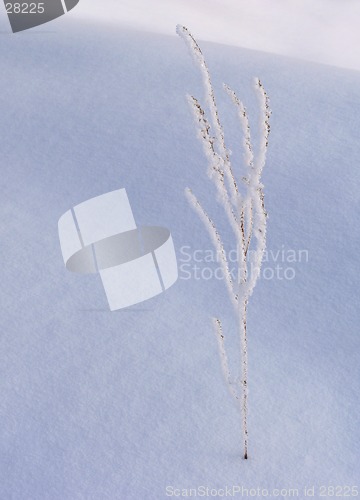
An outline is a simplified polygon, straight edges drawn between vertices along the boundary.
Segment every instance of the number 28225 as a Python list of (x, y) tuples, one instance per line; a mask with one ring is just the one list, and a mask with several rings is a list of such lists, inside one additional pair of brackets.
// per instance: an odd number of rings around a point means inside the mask
[(45, 12), (44, 5), (44, 3), (6, 3), (6, 10), (8, 14), (41, 14)]

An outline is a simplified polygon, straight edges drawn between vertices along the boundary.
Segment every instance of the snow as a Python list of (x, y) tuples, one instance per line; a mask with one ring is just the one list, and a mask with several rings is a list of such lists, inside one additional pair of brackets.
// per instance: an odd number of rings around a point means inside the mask
[(279, 54), (347, 68), (360, 70), (360, 3), (356, 0), (252, 0), (152, 0), (150, 4), (147, 0), (101, 0), (88, 0), (80, 2), (72, 15), (79, 19), (90, 19), (132, 28), (143, 31), (174, 35), (173, 27), (180, 22), (196, 34), (197, 40), (205, 40)]
[[(224, 283), (214, 279), (184, 279), (184, 245), (205, 252), (213, 244), (184, 196), (184, 188), (190, 185), (218, 225), (229, 249), (232, 236), (205, 171), (207, 166), (185, 96), (189, 92), (203, 101), (202, 80), (180, 38), (86, 21), (68, 15), (43, 28), (18, 35), (3, 36), (0, 60), (1, 158), (1, 344), (0, 498), (16, 500), (67, 500), (84, 499), (155, 500), (166, 497), (166, 487), (193, 488), (202, 485), (217, 488), (235, 484), (250, 488), (299, 488), (302, 499), (304, 486), (357, 485), (359, 474), (359, 312), (358, 301), (360, 172), (358, 166), (360, 73), (240, 48), (205, 42), (201, 44), (211, 71), (227, 143), (237, 158), (242, 158), (239, 121), (221, 82), (228, 83), (246, 104), (255, 141), (258, 103), (252, 88), (254, 76), (260, 77), (270, 97), (273, 114), (268, 158), (263, 175), (268, 221), (268, 250), (308, 250), (309, 259), (294, 263), (270, 261), (265, 267), (292, 266), (297, 274), (293, 280), (260, 278), (249, 305), (249, 461), (241, 459), (241, 419), (223, 381), (216, 337), (210, 317), (221, 317), (231, 372), (240, 366), (237, 327)], [(182, 279), (162, 295), (131, 308), (111, 313), (97, 277), (68, 273), (63, 264), (57, 233), (58, 218), (73, 206), (91, 198), (125, 186), (138, 224), (168, 226), (174, 239)], [(214, 270), (217, 264), (191, 261), (191, 265)]]

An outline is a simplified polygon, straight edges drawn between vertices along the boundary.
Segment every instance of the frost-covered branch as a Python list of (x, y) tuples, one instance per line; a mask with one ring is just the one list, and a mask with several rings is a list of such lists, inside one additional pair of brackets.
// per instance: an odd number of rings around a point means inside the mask
[[(238, 116), (243, 133), (243, 139), (244, 161), (249, 170), (247, 174), (241, 178), (247, 187), (250, 185), (250, 178), (252, 171), (254, 168), (254, 154), (251, 139), (251, 131), (247, 111), (244, 105), (234, 91), (228, 85), (224, 84), (224, 89), (231, 99), (236, 108)], [(245, 241), (245, 246), (244, 250), (246, 255), (249, 250), (253, 228), (253, 223), (252, 202), (251, 197), (246, 196), (243, 205), (244, 215), (245, 223), (244, 221)]]
[(220, 257), (220, 262), (229, 294), (230, 297), (233, 304), (236, 305), (238, 298), (229, 267), (224, 247), (219, 233), (214, 223), (191, 190), (188, 187), (185, 191), (186, 196), (192, 207), (196, 212), (203, 223), (211, 238), (216, 250), (217, 255)]
[(262, 113), (261, 124), (262, 132), (261, 137), (261, 141), (259, 153), (256, 161), (254, 165), (255, 167), (256, 176), (253, 183), (260, 184), (261, 175), (266, 161), (266, 153), (267, 153), (269, 137), (271, 128), (270, 127), (270, 119), (271, 113), (268, 94), (267, 94), (261, 81), (257, 78), (255, 81), (255, 88), (259, 97), (260, 108)]
[(252, 142), (249, 118), (245, 107), (236, 94), (228, 85), (223, 85), (236, 109), (243, 134), (244, 161), (246, 170), (243, 176), (239, 174), (244, 184), (245, 194), (241, 196), (230, 159), (230, 153), (225, 144), (225, 138), (218, 111), (209, 71), (200, 47), (187, 28), (177, 25), (177, 32), (187, 44), (201, 73), (210, 117), (208, 121), (204, 109), (195, 97), (187, 96), (194, 115), (198, 131), (208, 163), (208, 173), (217, 190), (218, 197), (235, 236), (237, 252), (238, 276), (237, 283), (234, 283), (229, 267), (222, 239), (212, 219), (189, 188), (185, 191), (188, 199), (204, 224), (210, 236), (219, 256), (229, 296), (238, 316), (241, 348), (241, 376), (240, 391), (234, 384), (229, 367), (221, 321), (217, 318), (213, 320), (218, 341), (218, 345), (223, 374), (231, 394), (237, 402), (241, 399), (242, 421), (244, 445), (244, 458), (248, 459), (248, 361), (247, 338), (247, 314), (248, 302), (258, 279), (266, 244), (266, 228), (267, 214), (265, 210), (263, 188), (261, 177), (266, 159), (270, 129), (270, 115), (269, 98), (260, 80), (256, 79), (256, 90), (260, 99), (261, 117), (261, 137), (259, 151), (255, 152)]
[(253, 291), (260, 273), (263, 257), (266, 247), (266, 230), (267, 214), (264, 202), (263, 186), (261, 182), (261, 176), (266, 160), (266, 156), (270, 131), (270, 121), (271, 112), (269, 102), (269, 98), (260, 80), (256, 78), (255, 87), (259, 97), (262, 116), (261, 121), (261, 140), (259, 152), (254, 162), (253, 172), (250, 179), (247, 198), (250, 198), (252, 202), (253, 222), (253, 232), (256, 242), (255, 250), (251, 254), (250, 264), (251, 268), (251, 273), (249, 281), (247, 285), (247, 297), (250, 297)]
[(201, 50), (199, 46), (194, 38), (186, 27), (179, 25), (177, 27), (177, 34), (185, 41), (201, 72), (206, 95), (206, 101), (209, 107), (212, 124), (215, 134), (214, 148), (218, 150), (226, 179), (229, 186), (231, 200), (235, 207), (238, 202), (238, 197), (239, 193), (237, 183), (231, 167), (230, 158), (230, 153), (225, 144), (224, 132), (220, 121), (216, 102), (209, 71)]
[(223, 333), (221, 321), (217, 318), (213, 318), (213, 323), (218, 342), (219, 352), (223, 374), (224, 377), (231, 395), (234, 399), (237, 404), (240, 398), (231, 376), (231, 373), (229, 367), (228, 360), (225, 348), (224, 342), (225, 338)]
[(209, 163), (208, 174), (211, 180), (213, 180), (218, 194), (218, 199), (223, 206), (236, 238), (238, 233), (238, 229), (237, 218), (229, 198), (225, 184), (224, 177), (223, 162), (221, 157), (214, 149), (215, 138), (211, 136), (210, 131), (211, 128), (207, 119), (206, 119), (204, 111), (196, 98), (192, 96), (188, 96), (188, 101), (192, 109), (199, 133), (199, 137), (203, 146), (203, 149)]
[[(245, 107), (236, 94), (228, 85), (224, 84), (224, 88), (227, 93), (236, 107), (239, 119), (243, 132), (244, 157), (245, 163), (249, 168), (253, 168), (254, 156), (251, 140), (251, 131), (247, 111)], [(246, 184), (248, 182), (248, 178), (243, 178)]]

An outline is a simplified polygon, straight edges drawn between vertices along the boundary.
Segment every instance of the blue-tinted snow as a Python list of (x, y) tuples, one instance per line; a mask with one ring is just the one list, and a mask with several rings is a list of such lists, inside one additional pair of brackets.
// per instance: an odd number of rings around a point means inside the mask
[(235, 89), (247, 105), (255, 131), (257, 122), (257, 103), (252, 90), (253, 76), (260, 76), (270, 96), (273, 111), (271, 142), (263, 179), (268, 213), (268, 249), (306, 249), (310, 262), (295, 263), (295, 280), (260, 280), (250, 301), (249, 314), (250, 461), (241, 460), (241, 421), (223, 381), (210, 317), (217, 314), (223, 321), (233, 369), (238, 365), (237, 329), (223, 284), (215, 280), (181, 280), (164, 294), (130, 309), (110, 313), (99, 277), (70, 274), (63, 265), (57, 233), (57, 219), (74, 204), (125, 186), (138, 224), (159, 224), (171, 229), (179, 259), (183, 245), (202, 250), (212, 248), (208, 235), (184, 198), (184, 187), (191, 186), (218, 224), (228, 246), (232, 240), (206, 175), (206, 165), (184, 94), (191, 93), (203, 100), (200, 77), (181, 39), (60, 20), (36, 32), (1, 36), (0, 76), (1, 142), (1, 310), (0, 321), (1, 343), (1, 436), (0, 497), (13, 500), (136, 499), (165, 499), (165, 486), (189, 487), (240, 484), (249, 487), (300, 487), (323, 484), (356, 485), (359, 468), (359, 312), (358, 301), (360, 168), (358, 143), (360, 91), (359, 73), (206, 43), (202, 44), (213, 78), (227, 139), (235, 155), (239, 155), (236, 115), (220, 85), (224, 80)]

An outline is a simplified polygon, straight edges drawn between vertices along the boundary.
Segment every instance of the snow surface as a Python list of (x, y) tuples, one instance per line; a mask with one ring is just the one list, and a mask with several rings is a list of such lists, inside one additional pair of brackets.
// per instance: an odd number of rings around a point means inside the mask
[(237, 329), (224, 284), (216, 280), (181, 280), (164, 294), (128, 309), (110, 313), (99, 277), (70, 274), (63, 265), (57, 233), (57, 221), (72, 205), (125, 186), (138, 224), (157, 224), (170, 228), (180, 261), (182, 245), (202, 250), (212, 248), (209, 237), (184, 197), (184, 187), (190, 186), (216, 220), (229, 246), (231, 237), (206, 175), (206, 163), (184, 95), (189, 92), (203, 100), (201, 79), (181, 39), (171, 36), (148, 34), (99, 23), (80, 23), (66, 16), (40, 29), (2, 37), (0, 62), (1, 156), (1, 352), (0, 498), (16, 500), (73, 500), (77, 499), (146, 500), (165, 498), (166, 485), (182, 488), (239, 484), (253, 488), (301, 488), (314, 485), (356, 485), (359, 479), (359, 301), (358, 297), (360, 176), (358, 143), (360, 92), (360, 73), (227, 46), (202, 43), (214, 83), (227, 139), (234, 155), (240, 155), (237, 115), (220, 85), (224, 80), (235, 89), (247, 105), (254, 130), (257, 122), (257, 101), (252, 90), (253, 76), (260, 76), (270, 96), (273, 113), (270, 148), (263, 178), (268, 212), (268, 250), (308, 249), (310, 262), (295, 263), (295, 280), (259, 280), (249, 306), (249, 461), (242, 460), (240, 418), (223, 382), (216, 340), (209, 317), (217, 315), (222, 319), (233, 370), (239, 365)]
[(86, 0), (82, 0), (71, 15), (80, 19), (85, 18), (104, 21), (151, 32), (174, 35), (173, 26), (180, 23), (190, 27), (199, 40), (205, 40), (270, 52), (337, 66), (360, 70), (360, 4), (358, 0), (201, 0), (128, 0)]

